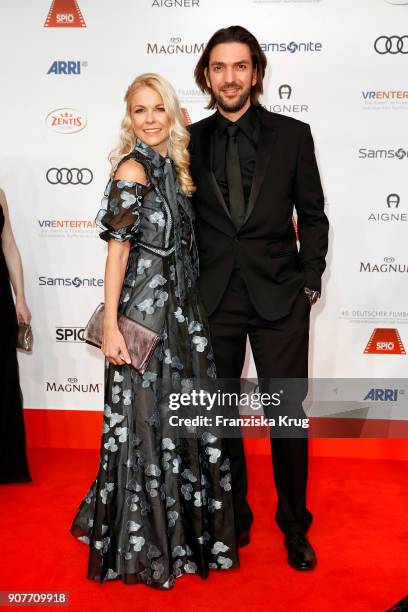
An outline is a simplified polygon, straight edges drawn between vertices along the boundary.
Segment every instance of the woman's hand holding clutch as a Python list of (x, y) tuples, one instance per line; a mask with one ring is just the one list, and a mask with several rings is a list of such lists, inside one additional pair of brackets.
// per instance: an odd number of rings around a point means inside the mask
[(105, 356), (112, 365), (123, 365), (124, 363), (131, 364), (130, 356), (123, 336), (117, 327), (115, 328), (104, 328), (102, 344), (101, 349)]

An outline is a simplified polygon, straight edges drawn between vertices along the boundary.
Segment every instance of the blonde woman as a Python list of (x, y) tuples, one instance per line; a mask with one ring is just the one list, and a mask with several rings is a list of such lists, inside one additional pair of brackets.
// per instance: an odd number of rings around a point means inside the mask
[[(196, 573), (205, 578), (211, 568), (224, 569), (238, 566), (228, 458), (219, 439), (207, 430), (198, 437), (187, 436), (179, 427), (170, 425), (170, 394), (204, 386), (216, 376), (205, 314), (196, 288), (197, 256), (193, 231), (193, 215), (188, 196), (195, 190), (189, 172), (188, 136), (174, 90), (165, 79), (155, 74), (142, 74), (130, 85), (125, 96), (126, 110), (118, 148), (111, 154), (112, 176), (105, 193), (105, 205), (97, 216), (102, 238), (108, 242), (105, 282), (105, 309), (103, 351), (106, 357), (105, 404), (99, 471), (96, 479), (81, 504), (71, 527), (72, 534), (90, 545), (88, 578), (100, 581), (119, 578), (126, 583), (143, 583), (158, 588), (172, 588), (175, 578), (185, 573)], [(130, 365), (128, 348), (117, 326), (117, 311), (161, 333), (161, 341), (142, 378)]]
[[(0, 449), (0, 484), (31, 482), (31, 478), (26, 453), (26, 441), (23, 414), (23, 403), (19, 380), (19, 373), (17, 356), (16, 352), (18, 321), (29, 323), (31, 319), (31, 314), (25, 299), (23, 270), (20, 254), (12, 230), (6, 197), (4, 193), (0, 188), (0, 290), (2, 314), (2, 320), (0, 326), (0, 342), (2, 357), (2, 389), (0, 395), (0, 431), (4, 432)], [(14, 304), (11, 287), (12, 285), (16, 300)]]

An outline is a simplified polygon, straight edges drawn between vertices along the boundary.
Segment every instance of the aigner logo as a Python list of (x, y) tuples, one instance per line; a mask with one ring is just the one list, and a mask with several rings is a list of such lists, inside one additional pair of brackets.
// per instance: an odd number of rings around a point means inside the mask
[(84, 67), (88, 66), (88, 62), (84, 61), (85, 62), (70, 60), (65, 61), (56, 60), (52, 64), (46, 74), (67, 75), (77, 75), (81, 74), (81, 66)]
[(85, 22), (76, 0), (53, 0), (45, 22), (43, 27), (86, 27)]
[(398, 194), (392, 193), (387, 196), (387, 204), (388, 208), (395, 207), (393, 208), (398, 208), (400, 201), (400, 197)]
[(292, 91), (292, 87), (288, 84), (284, 84), (280, 85), (278, 90), (279, 98), (282, 99), (290, 99), (291, 97)]
[(47, 115), (46, 120), (47, 125), (55, 132), (66, 134), (70, 134), (78, 132), (85, 128), (87, 121), (85, 116), (77, 110), (72, 108), (60, 108), (52, 111)]
[(190, 8), (199, 7), (199, 0), (153, 0), (151, 6), (158, 8), (174, 8), (178, 7), (185, 8)]
[(87, 168), (80, 168), (82, 169), (74, 168), (69, 169), (67, 168), (53, 168), (47, 169), (46, 178), (49, 183), (53, 185), (61, 184), (65, 185), (69, 184), (76, 185), (80, 184), (87, 185), (93, 180), (93, 174), (91, 170)]
[(392, 35), (394, 36), (381, 36), (376, 39), (374, 43), (374, 48), (377, 53), (382, 55), (387, 54), (395, 55), (396, 54), (408, 54), (408, 35), (398, 36)]
[[(403, 213), (390, 211), (391, 212), (379, 212), (375, 213), (373, 212), (369, 214), (368, 221), (376, 221), (393, 222), (397, 221), (406, 222), (408, 221), (408, 217), (407, 213)], [(399, 194), (391, 193), (386, 198), (386, 204), (389, 209), (398, 209), (400, 202), (400, 198)]]

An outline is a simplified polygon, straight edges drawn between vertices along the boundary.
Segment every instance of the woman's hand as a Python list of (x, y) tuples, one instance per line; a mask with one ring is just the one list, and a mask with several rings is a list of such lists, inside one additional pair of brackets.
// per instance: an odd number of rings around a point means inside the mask
[(30, 311), (25, 301), (26, 300), (19, 301), (18, 299), (15, 306), (16, 310), (16, 314), (18, 322), (20, 323), (22, 322), (26, 324), (30, 323), (32, 316)]
[(112, 365), (123, 365), (124, 363), (131, 364), (131, 360), (126, 345), (124, 338), (118, 328), (104, 328), (103, 339), (101, 349), (105, 356)]

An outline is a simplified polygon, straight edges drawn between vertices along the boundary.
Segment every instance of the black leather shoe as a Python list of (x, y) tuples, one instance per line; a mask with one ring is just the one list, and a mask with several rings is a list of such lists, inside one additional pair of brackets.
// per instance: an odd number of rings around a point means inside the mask
[(284, 543), (288, 551), (288, 564), (293, 568), (300, 571), (311, 570), (316, 566), (317, 561), (316, 554), (305, 535), (300, 533), (286, 535)]
[(246, 530), (239, 532), (236, 535), (237, 545), (240, 549), (246, 546), (250, 543), (250, 534), (249, 530)]

